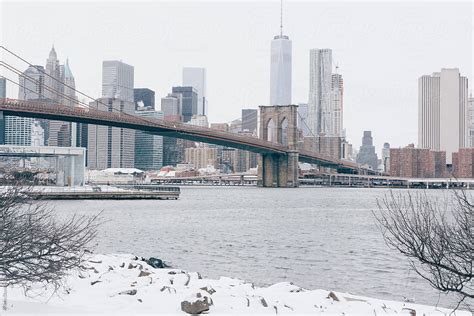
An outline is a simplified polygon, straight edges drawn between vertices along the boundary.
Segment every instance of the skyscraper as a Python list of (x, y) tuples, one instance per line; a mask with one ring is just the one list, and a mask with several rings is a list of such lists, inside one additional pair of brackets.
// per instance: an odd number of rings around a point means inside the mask
[(466, 147), (468, 136), (468, 79), (460, 75), (459, 69), (441, 69), (441, 72), (433, 73), (431, 76), (427, 75), (420, 77), (418, 83), (419, 91), (418, 140), (418, 146), (421, 148), (427, 148), (437, 151), (446, 151), (446, 158), (447, 164), (452, 164), (452, 153), (457, 152), (459, 148)]
[[(183, 94), (179, 93), (172, 93), (161, 99), (161, 111), (163, 112), (165, 120), (170, 121), (178, 122), (182, 121), (182, 115), (181, 117), (183, 98)], [(171, 137), (163, 137), (163, 165), (166, 166), (175, 165), (182, 162), (184, 155), (184, 149), (182, 145), (181, 147), (182, 142), (178, 141), (178, 139)]]
[[(3, 115), (4, 114), (0, 115), (0, 145), (6, 144), (5, 143), (5, 119)], [(6, 98), (6, 79), (4, 78), (0, 78), (0, 99), (5, 98)]]
[[(44, 99), (44, 81), (45, 83), (44, 68), (41, 66), (29, 66), (19, 77), (19, 90), (18, 99), (23, 100), (27, 100)], [(31, 146), (32, 142), (32, 131), (33, 119), (23, 117), (7, 116), (5, 119), (5, 144), (14, 145)]]
[(185, 87), (172, 87), (172, 94), (180, 94), (182, 102), (181, 105), (181, 114), (184, 122), (190, 121), (193, 115), (198, 115), (198, 96), (197, 92), (195, 88), (191, 86)]
[(61, 75), (59, 61), (54, 46), (53, 46), (46, 61), (46, 67), (45, 71), (46, 75), (44, 78), (44, 85), (47, 87), (44, 91), (44, 97), (51, 100), (57, 101), (62, 100), (60, 93), (64, 86), (61, 83)]
[(258, 110), (256, 109), (242, 109), (241, 113), (242, 117), (242, 131), (252, 134), (257, 132), (258, 114)]
[(270, 79), (270, 105), (291, 105), (292, 81), (292, 43), (287, 35), (283, 35), (282, 8), (281, 9), (280, 30), (280, 34), (275, 36), (271, 43), (271, 56)]
[(136, 107), (137, 111), (140, 106), (142, 106), (149, 109), (155, 109), (155, 93), (153, 90), (146, 88), (135, 88), (134, 90), (133, 88), (134, 94), (134, 100)]
[(6, 79), (4, 78), (0, 78), (0, 99), (5, 98), (6, 98)]
[[(53, 45), (46, 63), (45, 88), (44, 94), (48, 102), (55, 103), (59, 103), (63, 105), (73, 107), (77, 105), (77, 99), (75, 91), (75, 80), (69, 65), (69, 61), (67, 59), (65, 64), (61, 65)], [(68, 147), (76, 143), (77, 124), (63, 121), (45, 120), (41, 120), (40, 123), (45, 130), (45, 143), (50, 146), (64, 146)]]
[(165, 97), (161, 98), (161, 110), (164, 114), (164, 118), (165, 120), (176, 121), (181, 121), (181, 113), (182, 95), (180, 94), (169, 94)]
[(103, 61), (102, 74), (102, 96), (105, 98), (112, 98), (130, 102), (134, 102), (134, 67), (120, 61)]
[(331, 104), (330, 114), (331, 120), (330, 124), (329, 135), (332, 136), (343, 137), (343, 82), (342, 75), (336, 73), (332, 74), (331, 89), (331, 96), (330, 100)]
[[(122, 168), (134, 168), (135, 144), (135, 131), (130, 129), (88, 124), (88, 130), (87, 134), (88, 139), (87, 162), (89, 169)], [(120, 99), (106, 98), (100, 98), (97, 103), (94, 101), (89, 103), (89, 107), (98, 109), (104, 111), (115, 112), (118, 108), (122, 112), (129, 114), (134, 114), (135, 110), (135, 106), (134, 102), (126, 101)]]
[(376, 171), (378, 166), (377, 160), (378, 160), (377, 154), (375, 152), (375, 146), (373, 146), (373, 141), (371, 133), (371, 131), (364, 131), (362, 142), (359, 152), (357, 156), (357, 163), (362, 164), (367, 164), (370, 168), (371, 166), (372, 170)]
[(308, 117), (307, 122), (312, 135), (317, 135), (322, 134), (331, 135), (331, 100), (332, 72), (332, 49), (310, 49), (310, 78), (309, 89), (308, 112)]
[[(136, 168), (143, 170), (159, 170), (163, 165), (163, 136), (154, 135), (143, 131), (135, 131), (135, 156), (134, 163)], [(164, 117), (163, 112), (152, 110), (148, 110), (147, 107), (143, 107), (135, 112), (135, 115), (142, 117), (156, 119), (163, 119)]]
[(384, 172), (389, 172), (390, 170), (390, 144), (386, 142), (387, 143), (384, 143), (382, 150), (382, 163), (384, 168)]
[(63, 95), (64, 93), (62, 104), (68, 106), (72, 107), (77, 106), (77, 97), (75, 91), (75, 79), (70, 68), (68, 59), (66, 59), (66, 63), (64, 65), (60, 65), (60, 69), (62, 69), (61, 74), (61, 80), (64, 84), (62, 90)]
[(183, 70), (182, 77), (183, 75), (182, 82), (183, 86), (190, 86), (196, 89), (198, 101), (197, 108), (197, 115), (207, 115), (208, 110), (207, 105), (206, 69), (205, 68), (185, 67)]
[(301, 133), (303, 137), (310, 136), (310, 131), (308, 125), (308, 104), (306, 103), (300, 103), (299, 102), (297, 111), (298, 115), (297, 122), (298, 128)]
[(473, 148), (474, 146), (474, 96), (473, 98), (471, 94), (468, 100), (468, 140), (466, 146), (469, 147)]

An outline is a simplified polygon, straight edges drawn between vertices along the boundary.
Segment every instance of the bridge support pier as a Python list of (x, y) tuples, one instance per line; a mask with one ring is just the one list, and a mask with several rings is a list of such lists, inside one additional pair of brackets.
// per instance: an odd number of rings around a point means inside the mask
[(259, 135), (262, 139), (286, 146), (288, 146), (288, 151), (284, 153), (263, 153), (259, 155), (258, 168), (258, 185), (264, 187), (298, 187), (299, 184), (298, 179), (299, 172), (298, 157), (299, 159), (297, 136), (298, 136), (297, 125), (297, 106), (294, 105), (280, 106), (260, 106), (260, 131)]
[(257, 181), (258, 186), (267, 187), (298, 187), (299, 184), (298, 179), (298, 152), (291, 152), (285, 155), (273, 154), (262, 154), (259, 156), (258, 183)]

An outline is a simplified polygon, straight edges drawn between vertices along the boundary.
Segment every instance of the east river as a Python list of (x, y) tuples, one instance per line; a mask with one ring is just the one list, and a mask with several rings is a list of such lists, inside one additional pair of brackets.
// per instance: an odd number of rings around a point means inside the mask
[[(150, 200), (128, 201), (59, 201), (50, 203), (61, 215), (78, 214), (95, 214), (102, 210), (105, 222), (99, 231), (95, 253), (131, 253), (146, 257), (152, 256), (160, 258), (174, 267), (192, 271), (198, 271), (205, 276), (215, 278), (222, 276), (236, 277), (262, 286), (284, 281), (294, 283), (305, 288), (333, 290), (374, 297), (402, 301), (406, 297), (422, 304), (451, 306), (455, 299), (438, 293), (408, 267), (407, 259), (387, 247), (371, 211), (376, 210), (376, 201), (389, 191), (384, 189), (326, 188), (268, 189), (253, 187), (183, 187), (179, 200), (162, 201)], [(447, 193), (442, 190), (431, 190), (428, 194), (442, 198)]]

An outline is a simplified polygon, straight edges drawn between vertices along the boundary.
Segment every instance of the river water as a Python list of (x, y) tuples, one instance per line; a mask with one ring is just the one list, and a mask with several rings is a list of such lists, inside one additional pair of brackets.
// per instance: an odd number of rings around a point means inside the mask
[[(174, 267), (200, 272), (203, 276), (215, 278), (222, 276), (236, 277), (260, 285), (267, 285), (284, 281), (291, 282), (308, 289), (327, 289), (374, 297), (401, 301), (406, 297), (422, 304), (451, 306), (455, 299), (438, 293), (410, 269), (405, 258), (386, 246), (371, 211), (376, 209), (376, 199), (389, 192), (383, 189), (326, 188), (271, 189), (252, 187), (183, 187), (179, 200), (162, 201), (156, 200), (122, 201), (58, 201), (51, 204), (64, 216), (73, 213), (94, 214), (102, 210), (105, 223), (101, 228), (97, 242), (96, 253), (111, 253), (124, 252), (146, 257), (153, 256), (163, 259)], [(441, 190), (432, 190), (428, 193), (440, 197), (447, 193)]]

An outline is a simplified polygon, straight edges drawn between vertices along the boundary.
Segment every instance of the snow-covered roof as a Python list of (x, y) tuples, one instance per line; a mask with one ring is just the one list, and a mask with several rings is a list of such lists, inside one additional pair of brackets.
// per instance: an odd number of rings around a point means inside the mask
[(142, 170), (134, 168), (110, 168), (102, 170), (102, 172), (107, 173), (113, 174), (120, 173), (125, 174), (144, 173)]

